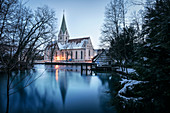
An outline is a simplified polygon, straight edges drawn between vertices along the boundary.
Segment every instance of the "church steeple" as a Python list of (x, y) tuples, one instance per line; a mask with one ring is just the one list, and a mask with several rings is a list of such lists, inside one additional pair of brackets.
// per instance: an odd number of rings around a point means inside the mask
[(58, 42), (61, 42), (62, 44), (67, 42), (69, 38), (69, 36), (68, 31), (66, 26), (65, 17), (64, 13), (63, 12), (63, 17), (61, 26), (60, 31), (58, 35)]
[(63, 18), (61, 28), (61, 29), (64, 34), (67, 29), (65, 19), (65, 17), (63, 13)]

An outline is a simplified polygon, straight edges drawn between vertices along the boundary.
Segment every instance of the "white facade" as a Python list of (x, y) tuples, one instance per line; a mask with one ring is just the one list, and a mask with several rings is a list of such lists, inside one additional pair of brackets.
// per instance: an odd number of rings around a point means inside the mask
[(73, 39), (69, 39), (68, 29), (67, 31), (67, 29), (64, 14), (63, 17), (62, 23), (58, 37), (58, 40), (52, 44), (50, 44), (46, 47), (45, 51), (44, 60), (46, 61), (50, 61), (51, 59), (51, 52), (53, 49), (54, 47), (53, 61), (56, 62), (68, 61), (73, 62), (91, 62), (91, 61), (94, 56), (94, 51), (92, 43), (90, 37), (78, 38)]

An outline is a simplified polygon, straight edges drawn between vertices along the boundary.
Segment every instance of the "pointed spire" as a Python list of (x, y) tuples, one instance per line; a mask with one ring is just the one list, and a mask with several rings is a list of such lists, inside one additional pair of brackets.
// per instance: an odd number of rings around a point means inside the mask
[(58, 42), (62, 42), (63, 44), (67, 42), (69, 40), (69, 36), (68, 31), (66, 25), (65, 17), (64, 13), (64, 9), (63, 11), (63, 17), (61, 26), (60, 31), (58, 35)]
[(64, 34), (67, 29), (65, 20), (64, 11), (63, 9), (63, 18), (61, 28), (61, 29)]

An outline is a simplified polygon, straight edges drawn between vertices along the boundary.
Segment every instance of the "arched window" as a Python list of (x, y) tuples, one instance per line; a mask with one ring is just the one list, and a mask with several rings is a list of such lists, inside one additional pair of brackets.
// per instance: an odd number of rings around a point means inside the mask
[(62, 57), (64, 57), (64, 52), (62, 52)]
[(66, 59), (68, 59), (68, 52), (64, 53), (66, 54)]
[(74, 59), (77, 59), (77, 50), (75, 54), (76, 58)]
[(90, 55), (90, 49), (89, 51), (89, 57)]
[(71, 50), (71, 60), (73, 57), (73, 52)]
[(83, 59), (83, 51), (81, 51), (81, 59)]

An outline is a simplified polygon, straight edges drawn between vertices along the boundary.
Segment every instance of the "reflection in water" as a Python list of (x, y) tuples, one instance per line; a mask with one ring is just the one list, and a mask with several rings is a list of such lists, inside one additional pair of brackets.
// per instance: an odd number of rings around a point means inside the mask
[(55, 65), (55, 69), (58, 69), (60, 67), (57, 65)]
[[(35, 112), (50, 113), (113, 113), (117, 111), (113, 109), (111, 108), (113, 107), (104, 107), (109, 105), (106, 103), (108, 102), (110, 98), (110, 94), (106, 94), (105, 91), (109, 90), (109, 84), (108, 86), (109, 80), (107, 75), (106, 79), (105, 77), (95, 76), (81, 76), (80, 70), (80, 66), (76, 66), (46, 65), (35, 65), (35, 71), (33, 72), (35, 77), (39, 76), (43, 71), (47, 68), (47, 69), (41, 77), (26, 88), (19, 92), (15, 94), (10, 96), (10, 113), (23, 112), (32, 112), (37, 113)], [(0, 95), (0, 113), (1, 113), (5, 112), (6, 104), (6, 95)], [(0, 76), (0, 93), (2, 93), (6, 92), (5, 88), (6, 84), (6, 77)]]
[(67, 71), (65, 71), (65, 73), (60, 75), (59, 82), (61, 95), (62, 96), (63, 106), (65, 104), (65, 100), (67, 91), (68, 84), (67, 81), (68, 83), (67, 78)]
[(58, 83), (58, 69), (56, 69), (55, 78), (56, 76), (56, 80)]

